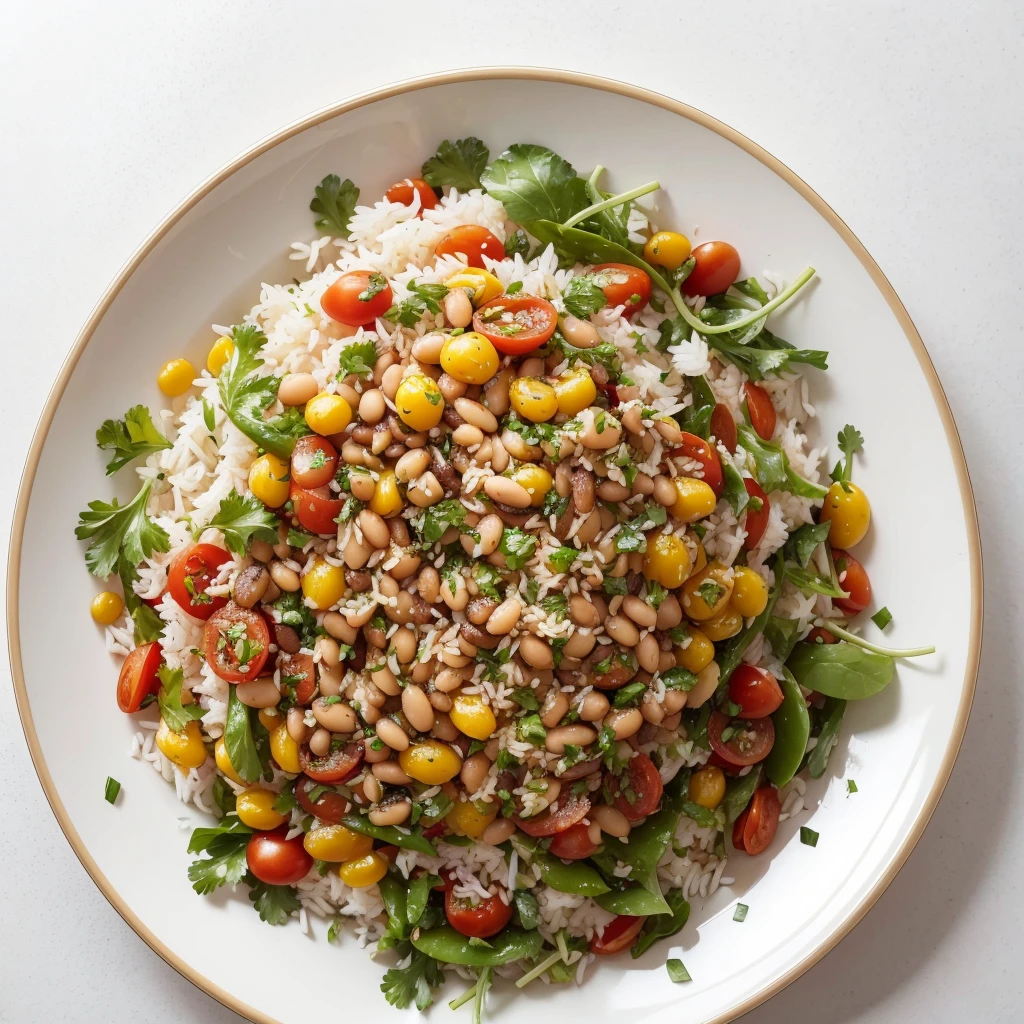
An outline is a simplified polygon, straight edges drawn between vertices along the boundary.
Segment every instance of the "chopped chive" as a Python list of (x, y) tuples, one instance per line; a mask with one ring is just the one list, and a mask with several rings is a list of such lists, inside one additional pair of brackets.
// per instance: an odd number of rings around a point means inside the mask
[(735, 911), (732, 919), (737, 922), (743, 922), (747, 915), (749, 907), (744, 904), (740, 903), (736, 905)]
[(666, 961), (666, 967), (670, 980), (675, 983), (690, 982), (692, 978), (681, 960), (674, 958)]
[(113, 778), (108, 776), (105, 783), (104, 798), (109, 804), (114, 804), (121, 788), (120, 782)]
[(852, 794), (858, 792), (858, 788), (856, 783), (854, 779), (849, 779), (847, 782), (848, 793)]
[(215, 430), (215, 414), (213, 406), (204, 395), (202, 401), (204, 422), (209, 432)]
[(556, 950), (550, 956), (535, 966), (532, 970), (525, 974), (515, 982), (517, 988), (523, 988), (532, 981), (539, 977), (552, 966), (563, 959), (560, 950)]
[(811, 847), (816, 847), (819, 837), (819, 833), (805, 826), (800, 828), (800, 842)]
[(884, 630), (887, 625), (892, 621), (892, 615), (888, 608), (884, 606), (871, 616), (871, 618), (875, 625), (880, 629)]

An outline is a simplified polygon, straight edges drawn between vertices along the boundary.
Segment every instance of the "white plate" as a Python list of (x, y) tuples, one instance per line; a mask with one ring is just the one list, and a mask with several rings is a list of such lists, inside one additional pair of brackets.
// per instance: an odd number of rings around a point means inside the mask
[[(66, 835), (101, 890), (135, 930), (184, 976), (253, 1021), (305, 1022), (358, 1008), (380, 1018), (393, 1015), (378, 990), (380, 972), (349, 934), (338, 947), (325, 942), (326, 924), (315, 923), (316, 942), (292, 926), (272, 929), (261, 923), (242, 894), (201, 899), (189, 887), (182, 816), (199, 823), (148, 765), (127, 758), (133, 725), (113, 703), (116, 669), (86, 611), (98, 582), (86, 574), (73, 526), (86, 501), (112, 494), (92, 433), (101, 421), (140, 401), (157, 408), (156, 369), (173, 354), (203, 363), (213, 323), (235, 323), (254, 301), (261, 281), (289, 280), (296, 265), (284, 258), (288, 243), (313, 236), (308, 205), (315, 184), (330, 171), (350, 176), (369, 198), (420, 166), (441, 139), (477, 134), (496, 152), (515, 141), (545, 142), (582, 169), (605, 163), (615, 188), (661, 179), (661, 222), (705, 239), (726, 238), (739, 248), (747, 274), (770, 268), (792, 277), (810, 261), (820, 277), (780, 320), (780, 333), (803, 346), (830, 350), (829, 374), (810, 373), (825, 440), (849, 421), (867, 438), (857, 478), (872, 499), (874, 529), (858, 553), (869, 569), (876, 594), (895, 614), (886, 638), (895, 645), (935, 642), (940, 655), (899, 668), (899, 681), (879, 696), (851, 707), (827, 777), (808, 787), (813, 810), (783, 824), (769, 855), (729, 861), (737, 884), (694, 908), (688, 927), (635, 963), (621, 957), (596, 964), (582, 990), (535, 985), (522, 994), (500, 986), (490, 997), (491, 1017), (557, 1023), (575, 1014), (596, 1022), (621, 1020), (624, 1013), (673, 1024), (732, 1020), (792, 980), (834, 945), (878, 898), (916, 843), (942, 791), (964, 732), (975, 683), (981, 632), (981, 550), (966, 467), (949, 409), (921, 340), (884, 276), (843, 223), (801, 180), (750, 141), (698, 111), (635, 87), (560, 72), (498, 69), (460, 72), (402, 84), (319, 113), (263, 142), (198, 189), (145, 243), (101, 300), (54, 386), (31, 449), (16, 513), (9, 572), (10, 646), (18, 703), (37, 772)], [(682, 956), (694, 980), (684, 987), (670, 984), (663, 965), (668, 955)], [(102, 800), (106, 775), (122, 780), (124, 794), (115, 808)], [(814, 850), (798, 841), (798, 826), (809, 823), (822, 837)], [(731, 921), (737, 899), (751, 907), (745, 924)], [(849, 797), (845, 779), (855, 778), (860, 791)]]

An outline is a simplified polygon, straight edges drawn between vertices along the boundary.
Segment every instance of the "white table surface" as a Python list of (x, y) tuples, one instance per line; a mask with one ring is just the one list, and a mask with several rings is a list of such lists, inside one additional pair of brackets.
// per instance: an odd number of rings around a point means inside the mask
[[(1019, 736), (1021, 673), (1012, 649), (1023, 625), (1020, 525), (1024, 499), (1022, 300), (1024, 8), (1016, 2), (897, 4), (881, 0), (689, 3), (592, 0), (476, 0), (463, 4), (390, 3), (106, 0), (103, 4), (6, 4), (0, 38), (0, 279), (6, 296), (0, 405), (4, 471), (0, 477), (0, 536), (7, 537), (22, 459), (53, 376), (94, 303), (138, 243), (187, 191), (253, 141), (315, 108), (396, 79), (467, 65), (533, 64), (607, 74), (676, 96), (732, 124), (787, 163), (833, 205), (877, 259), (910, 311), (937, 365), (964, 442), (980, 514), (985, 552), (986, 635), (977, 698), (962, 753), (936, 815), (908, 864), (864, 921), (817, 967), (747, 1019), (753, 1024), (1011, 1021), (1024, 1020), (1024, 976), (1019, 962), (1024, 802)], [(100, 896), (59, 831), (33, 772), (8, 684), (0, 685), (0, 862), (6, 882), (0, 904), (0, 1020), (229, 1024), (239, 1018), (182, 979), (143, 943)]]

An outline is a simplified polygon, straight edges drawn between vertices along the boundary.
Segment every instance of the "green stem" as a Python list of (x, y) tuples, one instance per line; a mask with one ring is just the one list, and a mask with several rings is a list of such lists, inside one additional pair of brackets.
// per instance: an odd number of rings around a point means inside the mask
[(552, 966), (560, 960), (562, 960), (562, 953), (557, 950), (546, 959), (537, 965), (529, 972), (516, 981), (516, 988), (522, 988), (540, 976)]
[(476, 996), (478, 988), (480, 984), (479, 978), (477, 983), (468, 989), (460, 996), (450, 1001), (448, 1006), (452, 1010), (456, 1010)]
[(658, 181), (652, 181), (629, 191), (597, 202), (579, 212), (564, 222), (564, 227), (569, 228), (604, 210), (620, 206), (635, 199), (659, 189), (660, 185)]
[(930, 646), (904, 649), (888, 648), (876, 645), (838, 626), (831, 620), (826, 620), (818, 618), (814, 624), (820, 627), (848, 642), (874, 653), (895, 658), (905, 658), (922, 656), (934, 653), (936, 649), (935, 646)]
[(492, 969), (488, 967), (482, 970), (479, 977), (476, 988), (476, 993), (472, 1015), (472, 1024), (482, 1024), (487, 993), (491, 985), (492, 975)]
[(587, 182), (587, 190), (589, 195), (597, 201), (600, 197), (597, 193), (597, 183), (606, 168), (602, 165), (597, 165)]

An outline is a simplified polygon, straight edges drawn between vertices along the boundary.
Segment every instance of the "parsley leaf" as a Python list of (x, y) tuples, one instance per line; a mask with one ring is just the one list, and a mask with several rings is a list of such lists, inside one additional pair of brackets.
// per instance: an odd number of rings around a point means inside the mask
[(270, 511), (252, 494), (241, 496), (233, 488), (229, 495), (221, 501), (218, 511), (207, 525), (220, 530), (230, 551), (237, 556), (243, 556), (253, 540), (263, 540), (273, 544), (278, 542), (278, 518)]
[(558, 573), (564, 573), (568, 571), (580, 553), (573, 547), (563, 545), (549, 554), (547, 557), (548, 564)]
[(328, 231), (336, 237), (349, 238), (349, 224), (359, 197), (359, 190), (350, 179), (341, 180), (337, 174), (329, 174), (323, 178), (321, 182), (315, 189), (315, 197), (310, 203), (310, 210), (318, 215), (315, 221), (315, 226), (322, 231)]
[(534, 713), (525, 716), (517, 721), (517, 735), (520, 740), (530, 743), (535, 746), (543, 746), (547, 736), (547, 731), (543, 725), (538, 714)]
[(791, 467), (788, 458), (780, 445), (761, 439), (752, 428), (744, 423), (740, 423), (737, 428), (740, 443), (754, 463), (757, 481), (766, 492), (777, 490), (785, 490), (799, 497), (818, 499), (824, 498), (828, 489), (801, 478)]
[(852, 473), (853, 455), (863, 450), (863, 435), (852, 425), (847, 424), (838, 434), (838, 440), (839, 446), (844, 455), (845, 460), (840, 460), (830, 475), (835, 482), (844, 483), (849, 481)]
[(80, 513), (75, 535), (80, 540), (92, 540), (85, 554), (86, 565), (91, 573), (100, 577), (108, 577), (113, 571), (123, 553), (129, 564), (137, 565), (155, 551), (164, 552), (169, 550), (170, 544), (167, 532), (147, 515), (146, 508), (153, 480), (146, 480), (135, 498), (123, 506), (115, 500), (109, 504), (99, 500), (88, 503), (88, 510)]
[(408, 296), (388, 309), (382, 318), (409, 327), (414, 327), (427, 311), (436, 314), (440, 312), (440, 302), (449, 292), (444, 284), (422, 284), (414, 280), (407, 285)]
[(197, 701), (185, 706), (181, 701), (181, 691), (183, 680), (183, 672), (181, 668), (172, 669), (162, 664), (157, 671), (161, 684), (157, 698), (161, 717), (171, 730), (178, 733), (183, 732), (190, 721), (199, 719), (206, 713)]
[(372, 374), (377, 357), (376, 345), (371, 339), (359, 342), (354, 342), (342, 348), (339, 357), (339, 379), (352, 375), (360, 377), (368, 377)]
[(96, 442), (98, 447), (114, 453), (106, 468), (106, 475), (111, 475), (137, 457), (172, 447), (171, 443), (153, 424), (149, 410), (146, 406), (140, 404), (128, 409), (123, 420), (106, 419), (96, 433)]
[(252, 830), (246, 826), (235, 816), (225, 819), (215, 827), (194, 829), (188, 847), (189, 854), (207, 853), (209, 857), (196, 859), (188, 868), (188, 876), (196, 893), (207, 895), (226, 883), (234, 887), (247, 874), (246, 849)]
[(122, 555), (117, 561), (117, 571), (122, 583), (125, 606), (133, 621), (135, 642), (139, 645), (157, 640), (163, 633), (164, 625), (156, 611), (136, 594), (133, 584), (140, 578), (136, 566)]
[(533, 555), (537, 545), (537, 540), (535, 536), (526, 533), (517, 527), (506, 527), (503, 533), (499, 549), (506, 557), (507, 568), (514, 570), (523, 567)]
[(422, 514), (421, 523), (418, 528), (424, 544), (429, 545), (437, 543), (450, 526), (461, 527), (465, 521), (467, 509), (459, 500), (453, 498), (444, 500), (430, 507)]
[(688, 691), (696, 685), (698, 676), (681, 666), (677, 666), (659, 674), (666, 689)]
[(440, 964), (431, 957), (413, 948), (411, 961), (405, 968), (393, 968), (385, 972), (380, 987), (387, 1001), (402, 1010), (414, 1003), (419, 1010), (426, 1010), (433, 1001), (432, 988), (443, 983), (444, 973)]
[(509, 218), (518, 223), (537, 220), (546, 220), (561, 223), (588, 206), (586, 184), (567, 161), (543, 146), (532, 144), (514, 144), (485, 168), (480, 177), (481, 183), (487, 192), (502, 203)]
[(644, 531), (664, 524), (667, 519), (667, 512), (664, 506), (652, 502), (646, 506), (635, 518), (624, 524), (614, 538), (615, 550), (619, 552), (645, 552), (647, 544)]
[(585, 320), (592, 314), (606, 307), (608, 303), (603, 291), (595, 282), (591, 275), (582, 275), (571, 279), (561, 293), (566, 310), (575, 317)]
[(450, 186), (462, 192), (481, 187), (481, 176), (488, 162), (489, 151), (485, 144), (475, 137), (471, 136), (454, 142), (445, 139), (439, 146), (435, 156), (424, 162), (421, 172), (424, 180), (433, 188)]
[(259, 880), (250, 872), (245, 875), (245, 881), (249, 887), (249, 897), (262, 920), (271, 925), (284, 925), (293, 913), (297, 913), (301, 906), (295, 894), (295, 889), (290, 886), (268, 884)]
[(473, 577), (482, 596), (497, 600), (503, 600), (503, 592), (500, 588), (504, 582), (500, 572), (497, 568), (485, 562), (479, 562), (474, 565), (473, 572)]
[(539, 703), (535, 693), (530, 687), (524, 687), (513, 690), (509, 695), (512, 700), (522, 708), (526, 710), (536, 711), (539, 710)]

